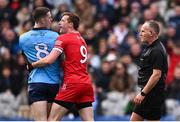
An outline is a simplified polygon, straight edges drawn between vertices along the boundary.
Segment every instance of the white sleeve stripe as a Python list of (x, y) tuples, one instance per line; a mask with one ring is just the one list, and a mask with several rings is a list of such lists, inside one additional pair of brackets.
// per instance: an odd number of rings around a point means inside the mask
[(64, 51), (62, 49), (56, 48), (52, 48), (62, 53)]

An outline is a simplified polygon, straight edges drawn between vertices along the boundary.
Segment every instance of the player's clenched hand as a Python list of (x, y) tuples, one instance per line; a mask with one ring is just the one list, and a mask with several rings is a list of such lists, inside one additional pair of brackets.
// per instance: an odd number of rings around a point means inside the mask
[(141, 94), (138, 94), (134, 99), (134, 103), (137, 104), (141, 104), (145, 97), (146, 96), (142, 96)]
[(28, 62), (26, 66), (26, 67), (29, 72), (30, 73), (34, 68), (31, 63)]

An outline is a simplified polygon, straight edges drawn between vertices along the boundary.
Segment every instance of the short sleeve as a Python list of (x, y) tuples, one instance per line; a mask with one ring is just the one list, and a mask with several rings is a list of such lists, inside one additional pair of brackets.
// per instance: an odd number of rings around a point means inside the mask
[(20, 35), (19, 40), (19, 47), (22, 51), (22, 37)]
[(153, 65), (153, 69), (156, 69), (163, 70), (163, 63), (164, 65), (163, 61), (164, 63), (163, 59), (164, 61), (163, 54), (160, 50), (154, 50), (152, 51), (151, 60)]
[(60, 36), (56, 39), (54, 46), (54, 49), (59, 50), (57, 51), (63, 52), (65, 43), (63, 38)]
[(25, 41), (26, 43), (26, 39), (24, 35), (21, 35), (19, 38), (19, 46), (20, 50), (23, 50), (23, 45)]

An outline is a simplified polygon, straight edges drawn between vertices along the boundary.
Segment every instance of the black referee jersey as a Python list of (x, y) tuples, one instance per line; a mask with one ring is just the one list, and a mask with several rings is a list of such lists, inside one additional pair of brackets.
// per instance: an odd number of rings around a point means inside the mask
[(140, 57), (140, 68), (138, 74), (138, 84), (142, 89), (145, 86), (153, 72), (153, 69), (157, 69), (162, 71), (162, 73), (161, 77), (158, 82), (154, 88), (154, 89), (159, 88), (157, 89), (161, 88), (164, 89), (165, 85), (165, 81), (164, 83), (167, 74), (168, 66), (167, 57), (167, 53), (165, 48), (161, 42), (162, 41), (156, 40), (150, 45), (145, 48), (142, 53)]

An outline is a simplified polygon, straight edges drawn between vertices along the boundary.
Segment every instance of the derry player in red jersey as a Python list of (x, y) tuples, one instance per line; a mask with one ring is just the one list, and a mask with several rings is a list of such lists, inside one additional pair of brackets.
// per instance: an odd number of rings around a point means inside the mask
[(65, 12), (64, 14), (63, 12), (62, 18), (59, 23), (60, 27), (60, 32), (61, 34), (57, 39), (54, 46), (53, 50), (51, 51), (49, 55), (36, 62), (32, 62), (32, 67), (40, 67), (53, 63), (63, 51), (64, 55), (65, 53), (65, 58), (62, 65), (63, 66), (64, 74), (64, 80), (63, 85), (60, 89), (58, 94), (56, 95), (55, 100), (52, 106), (50, 114), (48, 120), (55, 121), (61, 120), (64, 115), (71, 107), (71, 106), (75, 104), (79, 111), (80, 116), (83, 121), (94, 121), (93, 116), (92, 103), (94, 100), (94, 95), (92, 86), (90, 78), (88, 75), (87, 68), (87, 46), (84, 40), (81, 36), (77, 30), (80, 21), (79, 17), (75, 14), (69, 12)]

